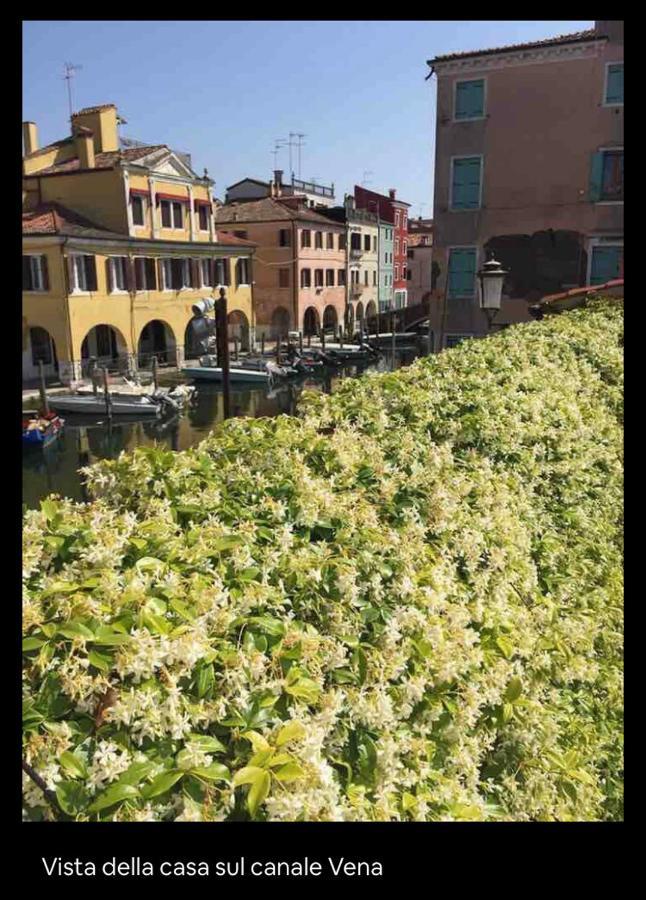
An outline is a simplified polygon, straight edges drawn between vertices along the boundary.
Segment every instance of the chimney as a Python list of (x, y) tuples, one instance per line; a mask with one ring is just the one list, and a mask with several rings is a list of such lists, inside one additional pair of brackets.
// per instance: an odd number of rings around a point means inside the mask
[(113, 152), (119, 150), (118, 119), (117, 110), (115, 104), (107, 104), (100, 106), (86, 108), (72, 115), (74, 133), (79, 126), (90, 129), (93, 133), (94, 153)]
[(274, 176), (272, 184), (273, 190), (272, 196), (277, 198), (282, 196), (282, 182), (283, 170), (277, 170), (274, 170)]
[(23, 122), (23, 132), (24, 154), (26, 157), (37, 150), (38, 150), (38, 136), (37, 127), (34, 122)]
[(81, 169), (90, 169), (95, 167), (94, 135), (90, 129), (80, 126), (75, 126), (74, 140), (76, 151), (79, 161), (79, 165)]
[(389, 188), (389, 196), (390, 200), (395, 200), (396, 198), (396, 189), (391, 188), (390, 190)]

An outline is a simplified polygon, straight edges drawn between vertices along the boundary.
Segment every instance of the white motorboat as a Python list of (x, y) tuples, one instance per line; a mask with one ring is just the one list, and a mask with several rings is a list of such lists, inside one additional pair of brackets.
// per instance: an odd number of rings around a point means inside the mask
[[(103, 414), (107, 412), (104, 396), (102, 392), (96, 394), (74, 393), (52, 395), (49, 399), (50, 406), (57, 410), (73, 413), (96, 413)], [(148, 395), (123, 395), (110, 393), (112, 415), (121, 415), (157, 416), (161, 414), (162, 406), (160, 401)]]
[[(271, 377), (270, 373), (266, 370), (261, 370), (229, 367), (229, 377), (230, 381), (264, 384), (268, 383)], [(181, 369), (182, 374), (194, 380), (222, 382), (222, 368), (218, 366), (200, 366), (186, 366)]]

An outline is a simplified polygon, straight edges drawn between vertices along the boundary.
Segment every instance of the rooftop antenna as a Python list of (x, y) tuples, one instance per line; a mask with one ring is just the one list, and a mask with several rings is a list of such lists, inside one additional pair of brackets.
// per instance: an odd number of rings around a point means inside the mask
[(365, 187), (367, 184), (371, 183), (372, 178), (368, 177), (374, 174), (371, 170), (364, 170), (362, 177), (361, 185)]
[(273, 169), (276, 170), (277, 166), (277, 156), (281, 149), (283, 149), (286, 143), (285, 139), (276, 139), (275, 142), (274, 148), (271, 152), (273, 155), (274, 160)]
[(296, 145), (298, 152), (298, 175), (299, 181), (301, 178), (301, 149), (305, 142), (304, 143), (303, 139), (306, 135), (305, 133), (290, 133), (290, 137), (293, 136), (299, 139)]
[(423, 217), (423, 208), (427, 206), (427, 202), (421, 202), (417, 205), (419, 205), (419, 212), (420, 210), (419, 218), (422, 219)]
[(64, 72), (63, 79), (67, 81), (68, 100), (69, 106), (70, 124), (72, 120), (73, 110), (72, 98), (71, 80), (75, 72), (82, 69), (82, 65), (78, 65), (68, 62), (64, 62)]

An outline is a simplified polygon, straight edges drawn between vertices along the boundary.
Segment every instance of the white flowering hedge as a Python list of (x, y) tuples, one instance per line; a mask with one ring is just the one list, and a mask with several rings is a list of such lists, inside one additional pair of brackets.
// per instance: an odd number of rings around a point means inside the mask
[(346, 381), (335, 395), (306, 394), (299, 418), (231, 419), (195, 449), (179, 453), (146, 447), (88, 470), (94, 501), (86, 505), (51, 497), (24, 520), (24, 759), (51, 789), (47, 799), (32, 778), (24, 776), (25, 817), (132, 820), (595, 820), (621, 818), (622, 678), (621, 503), (622, 307), (601, 302), (574, 312), (508, 330), (387, 374)]

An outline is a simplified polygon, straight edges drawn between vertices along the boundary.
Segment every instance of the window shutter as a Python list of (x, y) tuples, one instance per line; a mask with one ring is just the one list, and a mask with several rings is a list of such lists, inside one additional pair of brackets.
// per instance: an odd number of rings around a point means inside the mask
[(608, 247), (594, 247), (592, 251), (592, 258), (590, 284), (602, 284), (608, 281), (621, 277), (620, 273), (622, 268), (622, 248), (615, 246)]
[(594, 202), (601, 200), (603, 181), (603, 172), (604, 156), (603, 152), (594, 152), (591, 157), (591, 162), (589, 186), (589, 201)]
[(41, 261), (41, 268), (43, 284), (43, 290), (47, 291), (50, 289), (47, 258), (44, 254), (40, 257)]
[(164, 278), (163, 267), (163, 261), (161, 258), (157, 258), (157, 264), (158, 284), (161, 291), (171, 286), (165, 284)]
[(105, 272), (107, 292), (111, 294), (114, 288), (112, 274), (112, 267), (111, 260), (108, 256), (105, 261)]
[(97, 292), (97, 280), (96, 261), (94, 256), (89, 255), (85, 255), (85, 266), (87, 285), (87, 290), (90, 292)]
[(74, 290), (75, 285), (74, 264), (74, 259), (73, 255), (68, 255), (67, 258), (66, 272), (67, 278), (67, 292), (70, 293)]
[(217, 283), (216, 278), (216, 262), (214, 258), (209, 259), (209, 263), (210, 285), (214, 287)]
[(22, 256), (22, 290), (27, 291), (31, 289), (31, 279), (30, 256)]
[(607, 87), (606, 98), (606, 103), (624, 103), (624, 66), (617, 64), (608, 67)]
[(190, 261), (191, 285), (195, 290), (201, 286), (201, 281), (199, 269), (200, 267), (200, 260), (193, 258)]
[(456, 159), (453, 164), (452, 209), (479, 209), (480, 198), (481, 160), (478, 158)]

